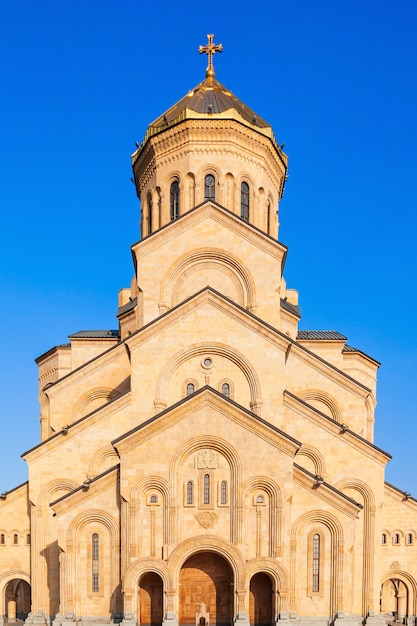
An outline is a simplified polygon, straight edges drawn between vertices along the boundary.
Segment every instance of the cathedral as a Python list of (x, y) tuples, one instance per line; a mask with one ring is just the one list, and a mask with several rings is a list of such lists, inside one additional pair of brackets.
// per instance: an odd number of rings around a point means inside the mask
[(417, 593), (417, 499), (383, 479), (390, 455), (374, 443), (377, 362), (333, 330), (301, 330), (297, 291), (286, 286), (284, 271), (287, 249), (279, 240), (279, 205), (286, 182), (288, 159), (268, 123), (216, 79), (212, 57), (222, 49), (211, 34), (199, 51), (208, 56), (205, 79), (151, 123), (132, 157), (133, 176), (141, 209), (141, 240), (131, 246), (134, 273), (130, 285), (119, 292), (115, 330), (81, 330), (36, 359), (39, 370), (40, 443), (23, 454), (28, 467), (28, 482), (0, 495), (0, 621), (42, 626), (100, 626), (113, 623), (129, 626), (271, 626), (277, 621), (296, 626), (415, 624)]

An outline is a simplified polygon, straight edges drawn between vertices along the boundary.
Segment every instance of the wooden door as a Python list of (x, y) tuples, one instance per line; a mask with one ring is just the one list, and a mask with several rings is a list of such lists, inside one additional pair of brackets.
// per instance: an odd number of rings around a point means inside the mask
[(201, 553), (190, 558), (183, 566), (180, 576), (180, 625), (196, 624), (196, 615), (200, 610), (200, 606), (203, 601), (209, 614), (210, 626), (229, 626), (233, 619), (233, 584), (232, 574), (229, 566), (223, 558), (213, 553)]
[(142, 576), (140, 583), (140, 622), (141, 626), (161, 626), (163, 619), (163, 587), (161, 578), (156, 573), (150, 573)]

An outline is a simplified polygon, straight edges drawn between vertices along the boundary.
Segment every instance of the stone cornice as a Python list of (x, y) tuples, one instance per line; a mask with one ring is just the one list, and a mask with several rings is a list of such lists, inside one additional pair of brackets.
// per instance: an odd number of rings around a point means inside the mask
[[(208, 153), (218, 152), (232, 154), (233, 159), (249, 158), (251, 162), (266, 169), (278, 193), (287, 169), (287, 164), (268, 137), (235, 120), (216, 120), (200, 119), (189, 119), (169, 128), (150, 138), (139, 153), (135, 153), (133, 161), (133, 168), (137, 184), (142, 188), (146, 185), (156, 166), (179, 158), (191, 152)], [(275, 167), (271, 167), (270, 163), (274, 163)]]
[(66, 389), (73, 386), (77, 379), (77, 373), (84, 378), (87, 374), (91, 374), (96, 370), (101, 370), (103, 366), (117, 358), (117, 351), (120, 351), (119, 357), (128, 359), (125, 349), (121, 342), (119, 342), (112, 346), (90, 360), (84, 363), (47, 387), (44, 391), (50, 400), (57, 394), (61, 393)]
[(212, 388), (205, 386), (192, 395), (187, 397), (141, 424), (112, 442), (120, 456), (136, 447), (138, 443), (142, 444), (158, 434), (164, 431), (205, 407), (211, 408), (219, 412), (226, 418), (267, 442), (281, 451), (293, 457), (302, 444), (278, 428), (269, 423), (232, 400), (227, 398)]
[(98, 424), (101, 421), (129, 406), (131, 401), (131, 392), (129, 391), (120, 397), (107, 403), (69, 425), (21, 455), (29, 463), (59, 447), (76, 437), (86, 429)]
[(87, 480), (81, 485), (74, 490), (66, 494), (57, 500), (50, 503), (50, 506), (56, 515), (66, 514), (81, 504), (85, 502), (86, 498), (90, 499), (96, 496), (115, 486), (119, 480), (119, 464), (91, 480)]
[(390, 455), (362, 437), (352, 431), (343, 424), (337, 422), (317, 409), (310, 405), (287, 390), (285, 390), (283, 396), (283, 404), (300, 415), (339, 439), (341, 441), (375, 461), (384, 467), (391, 458)]
[(151, 235), (137, 242), (130, 247), (138, 262), (143, 257), (178, 237), (181, 233), (192, 228), (206, 219), (213, 219), (240, 236), (244, 240), (248, 241), (281, 262), (286, 258), (287, 247), (251, 224), (246, 222), (230, 211), (217, 203), (206, 201), (163, 227)]
[(300, 466), (294, 464), (294, 482), (298, 484), (309, 491), (313, 491), (315, 496), (321, 499), (348, 516), (353, 519), (357, 518), (359, 512), (363, 509), (362, 505), (356, 502), (332, 486), (325, 482), (318, 483), (315, 476)]
[(384, 484), (384, 491), (385, 495), (391, 498), (396, 502), (406, 505), (410, 507), (415, 511), (417, 510), (417, 499), (408, 492), (402, 490), (386, 482)]

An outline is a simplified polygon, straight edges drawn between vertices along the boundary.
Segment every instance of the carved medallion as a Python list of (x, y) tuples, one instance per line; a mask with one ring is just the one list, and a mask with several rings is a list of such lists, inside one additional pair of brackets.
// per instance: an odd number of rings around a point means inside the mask
[(206, 450), (201, 450), (197, 453), (196, 458), (196, 467), (199, 469), (218, 469), (218, 456), (217, 452), (211, 449), (204, 449)]
[(217, 520), (218, 516), (216, 513), (207, 511), (206, 512), (202, 512), (197, 514), (195, 514), (195, 518), (201, 526), (207, 529), (208, 528), (212, 526)]

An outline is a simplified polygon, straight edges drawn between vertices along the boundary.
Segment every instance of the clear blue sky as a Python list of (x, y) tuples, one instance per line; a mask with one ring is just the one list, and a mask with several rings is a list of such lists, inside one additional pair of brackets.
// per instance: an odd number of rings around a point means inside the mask
[(375, 443), (394, 456), (387, 469), (387, 480), (417, 497), (417, 412), (416, 251), (417, 211), (417, 3), (413, 0), (386, 1), (223, 0), (220, 4), (93, 0), (70, 2), (4, 0), (0, 9), (0, 161), (1, 244), (0, 249), (0, 312), (2, 335), (0, 492), (26, 480), (26, 466), (19, 455), (39, 441), (39, 414), (35, 358), (53, 346), (67, 341), (68, 334), (83, 329), (116, 328), (117, 290), (130, 284), (132, 273), (130, 245), (139, 239), (139, 206), (131, 180), (130, 156), (149, 123), (204, 78), (206, 58), (197, 54), (198, 44), (206, 44), (206, 33), (212, 32), (225, 51), (215, 57), (216, 77), (273, 126), (277, 139), (290, 157), (289, 176), (280, 210), (280, 240), (289, 247), (286, 269), (288, 287), (299, 289), (303, 329), (334, 329), (346, 334), (349, 343), (380, 361)]

